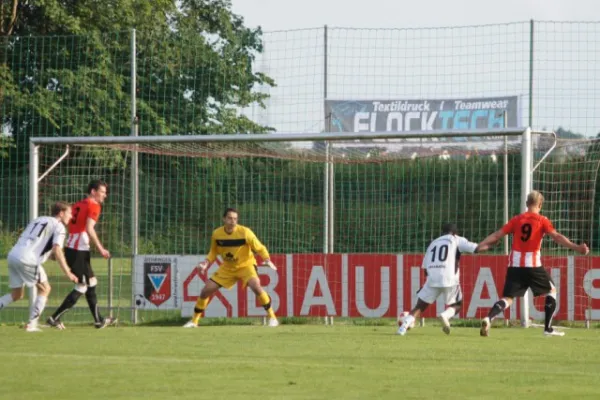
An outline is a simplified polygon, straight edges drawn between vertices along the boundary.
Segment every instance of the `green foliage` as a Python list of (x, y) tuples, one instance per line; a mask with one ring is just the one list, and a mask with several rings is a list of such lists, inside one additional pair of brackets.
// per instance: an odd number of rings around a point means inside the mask
[(0, 76), (3, 86), (0, 96), (1, 124), (12, 132), (18, 143), (12, 158), (26, 162), (27, 141), (30, 136), (67, 136), (129, 135), (131, 127), (131, 60), (130, 45), (132, 28), (137, 28), (137, 96), (140, 134), (148, 135), (267, 132), (270, 128), (259, 125), (238, 113), (239, 109), (255, 103), (264, 106), (265, 94), (253, 91), (258, 85), (274, 85), (273, 80), (263, 74), (253, 72), (252, 67), (256, 54), (262, 51), (261, 30), (245, 28), (242, 18), (232, 13), (230, 1), (158, 1), (116, 0), (106, 3), (89, 0), (74, 2), (39, 0), (19, 3), (17, 21), (11, 35), (0, 38)]
[(559, 126), (556, 130), (555, 132), (557, 136), (558, 137), (564, 139), (585, 139), (585, 136), (581, 134), (572, 131)]
[(16, 242), (18, 236), (17, 232), (5, 230), (2, 221), (0, 221), (0, 254), (5, 255), (9, 252)]
[[(131, 28), (136, 28), (137, 110), (140, 135), (266, 133), (272, 131), (240, 114), (239, 110), (254, 104), (264, 107), (267, 95), (254, 89), (276, 84), (270, 77), (254, 71), (253, 62), (263, 49), (261, 29), (246, 28), (243, 18), (232, 13), (229, 0), (111, 0), (107, 1), (15, 0), (0, 4), (0, 128), (0, 155), (2, 195), (0, 218), (6, 222), (2, 232), (14, 232), (27, 222), (28, 141), (31, 136), (130, 135), (131, 126)], [(205, 253), (210, 231), (220, 223), (220, 214), (226, 206), (236, 206), (243, 212), (244, 223), (252, 227), (274, 252), (322, 252), (324, 237), (324, 164), (271, 159), (267, 157), (202, 159), (140, 155), (140, 253)], [(466, 234), (478, 239), (502, 224), (502, 165), (474, 157), (467, 163), (457, 159), (442, 161), (436, 159), (365, 165), (336, 165), (335, 170), (335, 251), (375, 252), (419, 251), (439, 229), (440, 220), (454, 220)], [(78, 200), (89, 178), (105, 177), (113, 189), (98, 227), (108, 247), (119, 254), (131, 253), (129, 214), (131, 210), (130, 160), (126, 153), (98, 148), (83, 149), (72, 146), (68, 160), (46, 179), (40, 195), (41, 211), (58, 199)], [(574, 193), (574, 203), (558, 220), (577, 220), (590, 200), (572, 188), (585, 179), (573, 172), (573, 180), (565, 179), (547, 192)], [(519, 155), (509, 158), (511, 214), (519, 210)], [(596, 235), (600, 212), (582, 228)], [(559, 127), (558, 136), (578, 139), (581, 135)], [(14, 239), (13, 233), (4, 233), (6, 244)], [(17, 15), (12, 15), (12, 3), (17, 4)], [(287, 150), (279, 144), (275, 152)], [(49, 165), (58, 157), (47, 157)], [(554, 183), (551, 175), (544, 181)]]
[(4, 158), (8, 157), (8, 150), (15, 147), (12, 137), (5, 136), (4, 137), (0, 131), (0, 158)]
[[(136, 29), (137, 96), (137, 114), (139, 135), (263, 133), (273, 130), (254, 122), (239, 113), (240, 109), (256, 104), (263, 107), (267, 95), (256, 91), (256, 87), (273, 86), (275, 82), (266, 75), (252, 71), (255, 58), (262, 50), (262, 30), (245, 28), (243, 18), (231, 12), (231, 2), (222, 0), (111, 0), (103, 3), (93, 0), (68, 1), (54, 0), (15, 0), (0, 3), (0, 182), (4, 191), (0, 203), (0, 217), (9, 223), (11, 229), (26, 223), (27, 186), (20, 186), (27, 176), (30, 136), (94, 136), (129, 135), (131, 131), (131, 51), (132, 29)], [(83, 150), (72, 147), (69, 159), (85, 163), (101, 163), (104, 169), (89, 174), (124, 172), (128, 162), (121, 153), (94, 148)], [(14, 2), (16, 14), (12, 14)]]

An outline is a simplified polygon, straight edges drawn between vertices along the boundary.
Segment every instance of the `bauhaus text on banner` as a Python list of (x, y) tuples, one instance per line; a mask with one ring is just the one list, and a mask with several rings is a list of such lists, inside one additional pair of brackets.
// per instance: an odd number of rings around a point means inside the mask
[[(416, 303), (418, 290), (425, 280), (421, 267), (423, 254), (272, 254), (271, 258), (278, 267), (277, 271), (259, 265), (258, 272), (263, 286), (270, 296), (274, 310), (281, 316), (313, 317), (320, 316), (393, 318), (403, 311), (408, 310)], [(133, 289), (137, 307), (144, 309), (180, 309), (183, 316), (190, 316), (202, 287), (219, 266), (216, 261), (205, 274), (199, 274), (195, 266), (206, 256), (167, 256), (137, 256)], [(558, 289), (556, 318), (562, 320), (600, 319), (600, 269), (594, 266), (600, 265), (600, 257), (566, 256), (562, 257), (544, 256), (542, 261), (550, 273)], [(483, 318), (501, 295), (507, 266), (507, 257), (503, 255), (464, 255), (460, 264), (464, 303), (460, 318)], [(252, 292), (238, 284), (231, 289), (220, 291), (206, 311), (206, 317), (227, 317), (264, 316), (265, 312)], [(173, 269), (172, 289), (168, 299), (155, 298), (163, 293), (159, 287), (163, 274), (168, 274), (164, 269), (162, 260), (168, 260)], [(530, 317), (543, 320), (544, 296), (530, 302)], [(439, 302), (425, 312), (425, 317), (433, 317), (444, 309), (444, 304)], [(520, 318), (519, 306), (515, 306), (506, 311), (505, 316), (515, 320)], [(148, 278), (154, 279), (148, 296)]]

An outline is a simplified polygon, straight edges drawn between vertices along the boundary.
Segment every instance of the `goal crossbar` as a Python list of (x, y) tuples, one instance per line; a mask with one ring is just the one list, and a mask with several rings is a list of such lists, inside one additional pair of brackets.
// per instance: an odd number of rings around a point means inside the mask
[(494, 129), (459, 130), (413, 131), (405, 133), (401, 132), (369, 132), (347, 133), (295, 133), (285, 134), (281, 133), (267, 134), (240, 134), (218, 135), (179, 135), (157, 136), (107, 136), (55, 137), (31, 137), (30, 142), (35, 145), (52, 144), (73, 144), (90, 145), (164, 143), (189, 143), (212, 142), (283, 142), (306, 141), (350, 140), (371, 139), (407, 139), (473, 137), (512, 136), (522, 136), (525, 131), (538, 134), (551, 134), (551, 131), (533, 131), (529, 128), (500, 128)]

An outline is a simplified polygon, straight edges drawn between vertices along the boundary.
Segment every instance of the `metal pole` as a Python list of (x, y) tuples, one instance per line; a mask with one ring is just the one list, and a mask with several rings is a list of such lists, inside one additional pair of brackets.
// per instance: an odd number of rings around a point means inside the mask
[(530, 21), (530, 31), (529, 64), (529, 113), (528, 126), (533, 129), (533, 90), (534, 68), (534, 21), (532, 18)]
[[(334, 184), (334, 165), (331, 161), (332, 157), (331, 150), (331, 143), (328, 142), (327, 150), (327, 160), (328, 166), (326, 169), (327, 174), (326, 177), (326, 185), (328, 186), (327, 195), (327, 208), (328, 210), (327, 215), (328, 219), (327, 224), (328, 229), (326, 233), (328, 236), (328, 253), (334, 253), (334, 201), (335, 197)], [(327, 100), (328, 96), (328, 28), (326, 24), (324, 27), (324, 99)], [(331, 129), (331, 116), (325, 116), (329, 122), (329, 132)]]
[[(325, 161), (324, 178), (324, 219), (323, 221), (324, 229), (323, 233), (324, 235), (323, 251), (326, 255), (329, 251), (329, 193), (329, 173), (330, 165), (328, 161), (329, 159), (329, 148), (330, 144), (327, 140), (325, 143), (325, 153), (326, 157)], [(327, 25), (324, 25), (323, 42), (323, 95), (324, 103), (328, 96), (328, 29)], [(328, 125), (327, 120), (328, 116), (324, 107), (324, 114), (325, 122), (324, 126), (327, 130)]]
[[(530, 26), (529, 61), (529, 105), (528, 129), (523, 136), (522, 160), (521, 203), (521, 208), (525, 210), (526, 197), (531, 189), (531, 172), (533, 160), (532, 154), (531, 135), (531, 130), (533, 126), (533, 91), (534, 69), (534, 20), (530, 19)], [(521, 299), (521, 324), (524, 328), (529, 326), (529, 291)]]
[[(333, 189), (332, 181), (333, 175), (333, 165), (330, 161), (331, 153), (331, 144), (328, 140), (326, 143), (326, 161), (324, 181), (325, 187), (324, 195), (325, 205), (325, 228), (324, 233), (325, 237), (325, 253), (328, 254), (333, 251)], [(327, 25), (324, 25), (324, 34), (323, 41), (324, 45), (323, 54), (323, 71), (324, 75), (323, 80), (323, 90), (324, 104), (328, 97), (328, 29)], [(329, 132), (331, 129), (331, 116), (325, 115), (325, 122)], [(328, 316), (326, 315), (324, 319), (325, 325), (328, 325)]]
[(113, 261), (112, 257), (108, 259), (108, 291), (107, 296), (108, 309), (108, 313), (111, 319), (113, 316)]
[[(504, 166), (503, 164), (504, 178), (504, 208), (503, 223), (507, 223), (509, 219), (509, 201), (508, 188), (509, 190), (508, 181), (508, 140), (506, 136), (504, 138), (504, 153), (503, 158)], [(504, 235), (504, 252), (508, 257), (509, 251), (509, 240), (508, 235)], [(504, 320), (506, 326), (510, 326), (510, 321), (515, 309), (514, 303), (510, 308), (509, 317)], [(504, 128), (506, 128), (508, 124), (507, 113), (505, 110), (503, 113), (503, 120)]]
[[(329, 253), (334, 253), (334, 241), (335, 237), (334, 232), (334, 215), (335, 209), (334, 202), (335, 198), (334, 181), (334, 164), (330, 162), (328, 170), (329, 174), (328, 176), (327, 183), (329, 187), (328, 194), (328, 202), (329, 214), (328, 212), (329, 219), (328, 223), (329, 231)], [(329, 157), (331, 160), (331, 151)]]
[(30, 221), (38, 217), (38, 186), (39, 164), (39, 147), (30, 141), (29, 148), (30, 153), (29, 156), (29, 214)]
[[(507, 138), (505, 135), (504, 140), (504, 202), (504, 219), (503, 223), (507, 223), (509, 218), (509, 197), (508, 192), (509, 188), (508, 181), (508, 149)], [(504, 240), (504, 249), (505, 255), (509, 255), (509, 244), (508, 235), (505, 235)], [(504, 124), (505, 129), (508, 124), (507, 112), (504, 111), (503, 116)]]
[(52, 170), (54, 170), (69, 154), (69, 145), (66, 145), (66, 147), (65, 151), (43, 174), (37, 178), (38, 182), (41, 182), (46, 176), (50, 174)]
[[(62, 137), (58, 136), (52, 137), (31, 137), (30, 140), (39, 145), (59, 144), (88, 145), (121, 145), (129, 151), (135, 145), (143, 144), (178, 143), (194, 143), (271, 142), (314, 141), (341, 140), (345, 141), (365, 139), (413, 139), (436, 138), (453, 138), (457, 137), (466, 138), (497, 136), (523, 136), (524, 127), (487, 129), (481, 128), (471, 130), (449, 129), (442, 129), (434, 131), (386, 132), (379, 131), (367, 132), (299, 133), (275, 133), (267, 135), (261, 134), (199, 135), (169, 135), (133, 137), (129, 136), (98, 136)], [(535, 130), (537, 134), (552, 134), (552, 131)]]
[(328, 26), (324, 24), (324, 34), (323, 41), (324, 45), (323, 54), (323, 74), (324, 72), (323, 81), (323, 96), (325, 101), (328, 97)]
[[(39, 170), (39, 146), (35, 145), (31, 140), (29, 146), (29, 219), (32, 220), (38, 217), (39, 203), (39, 184), (38, 180)], [(35, 300), (37, 296), (37, 290), (36, 286), (29, 288), (28, 294), (29, 300), (29, 313), (32, 314)]]
[[(132, 153), (131, 178), (132, 195), (131, 212), (131, 242), (132, 246), (131, 265), (131, 274), (132, 278), (135, 276), (134, 270), (135, 262), (135, 257), (138, 253), (139, 217), (139, 192), (138, 153), (135, 147)], [(131, 132), (131, 136), (137, 137), (139, 127), (138, 123), (136, 98), (137, 94), (137, 83), (136, 79), (137, 75), (136, 50), (136, 30), (132, 28), (131, 41)], [(137, 324), (137, 311), (132, 297), (132, 323)], [(132, 279), (132, 285), (135, 288), (135, 279)]]
[[(527, 196), (531, 189), (531, 179), (532, 139), (531, 128), (529, 128), (523, 133), (522, 148), (521, 187), (521, 202), (520, 209), (525, 212), (526, 209), (526, 204)], [(521, 325), (525, 328), (529, 326), (529, 292), (526, 292), (521, 301)]]
[[(323, 252), (328, 255), (329, 251), (329, 200), (328, 202), (329, 194), (329, 168), (330, 166), (328, 161), (325, 162), (324, 179), (324, 189), (323, 202), (324, 206), (323, 235), (324, 235)], [(325, 145), (326, 161), (329, 157), (329, 141), (325, 141)]]

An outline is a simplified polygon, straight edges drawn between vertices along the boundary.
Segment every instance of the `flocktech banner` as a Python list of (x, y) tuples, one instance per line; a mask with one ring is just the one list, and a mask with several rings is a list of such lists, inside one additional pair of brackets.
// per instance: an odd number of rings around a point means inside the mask
[(518, 96), (506, 97), (445, 99), (399, 100), (325, 100), (325, 115), (328, 122), (327, 130), (331, 132), (391, 132), (430, 131), (442, 129), (488, 129), (504, 127), (504, 113), (507, 118), (507, 127), (520, 127), (518, 100)]

